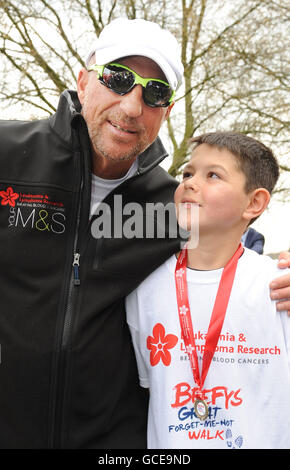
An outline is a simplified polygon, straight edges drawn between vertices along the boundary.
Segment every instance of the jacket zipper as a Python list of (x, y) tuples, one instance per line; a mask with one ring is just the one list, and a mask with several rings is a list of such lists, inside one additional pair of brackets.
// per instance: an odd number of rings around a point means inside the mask
[[(76, 287), (80, 285), (80, 277), (79, 272), (80, 262), (79, 233), (81, 214), (81, 198), (83, 183), (83, 179), (81, 175), (79, 186), (79, 190), (77, 198), (76, 224), (74, 229), (73, 250), (73, 262), (69, 265), (70, 267), (68, 273), (69, 277), (64, 316), (62, 331), (60, 337), (60, 345), (56, 376), (55, 404), (54, 411), (54, 423), (52, 439), (54, 449), (55, 448), (63, 448), (63, 435), (64, 423), (65, 399), (67, 380), (67, 373), (69, 365), (68, 349), (68, 344), (70, 336), (75, 302)], [(81, 158), (80, 152), (75, 153), (79, 163)], [(80, 164), (78, 163), (78, 168), (77, 173), (81, 172)]]
[(80, 285), (79, 269), (80, 263), (80, 254), (78, 253), (74, 253), (73, 270), (74, 268), (74, 285), (76, 286)]

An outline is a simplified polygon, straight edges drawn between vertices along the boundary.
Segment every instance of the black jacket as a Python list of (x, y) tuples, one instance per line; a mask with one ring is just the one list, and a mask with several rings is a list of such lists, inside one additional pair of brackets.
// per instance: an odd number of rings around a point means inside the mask
[[(0, 448), (141, 448), (146, 446), (147, 395), (139, 386), (135, 359), (124, 311), (124, 296), (132, 290), (153, 270), (179, 248), (179, 240), (175, 238), (96, 238), (92, 236), (89, 218), (91, 175), (91, 155), (87, 128), (81, 115), (76, 93), (65, 91), (61, 97), (57, 112), (51, 118), (34, 122), (2, 121), (0, 125), (1, 140), (0, 159), (0, 245), (1, 249), (0, 322), (1, 363), (0, 368)], [(105, 202), (112, 205), (115, 194), (123, 194), (123, 205), (134, 201), (142, 205), (158, 201), (166, 203), (172, 200), (176, 182), (157, 164), (167, 156), (158, 138), (140, 159), (138, 175), (126, 181), (107, 197)], [(80, 255), (80, 264), (73, 266), (76, 253)]]

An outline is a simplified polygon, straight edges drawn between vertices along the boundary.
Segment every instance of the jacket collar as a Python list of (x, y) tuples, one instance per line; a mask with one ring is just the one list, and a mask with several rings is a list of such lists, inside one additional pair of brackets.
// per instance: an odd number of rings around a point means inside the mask
[[(70, 146), (72, 145), (73, 131), (85, 122), (81, 114), (81, 106), (76, 91), (69, 90), (65, 90), (61, 95), (56, 113), (49, 118), (51, 129), (64, 141), (66, 145)], [(138, 157), (138, 173), (141, 174), (146, 172), (157, 165), (165, 159), (168, 155), (159, 137)]]
[(77, 96), (77, 92), (69, 90), (65, 90), (60, 96), (60, 98), (57, 109), (56, 113), (49, 118), (50, 125), (54, 132), (69, 146), (71, 146), (73, 133), (73, 129), (77, 121), (83, 120), (81, 113), (80, 115), (81, 107)]

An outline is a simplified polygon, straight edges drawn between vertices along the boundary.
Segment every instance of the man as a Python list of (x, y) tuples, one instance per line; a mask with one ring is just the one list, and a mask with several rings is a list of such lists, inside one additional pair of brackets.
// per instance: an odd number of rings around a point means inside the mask
[[(172, 200), (176, 184), (158, 165), (167, 155), (157, 136), (161, 125), (168, 117), (173, 104), (173, 91), (180, 85), (183, 71), (174, 37), (154, 24), (138, 20), (116, 20), (104, 29), (78, 80), (78, 93), (67, 91), (62, 94), (56, 114), (47, 120), (32, 122), (1, 122), (1, 139), (0, 232), (2, 277), (0, 331), (1, 353), (0, 378), (0, 447), (6, 448), (145, 448), (146, 441), (147, 397), (139, 387), (135, 359), (124, 313), (124, 297), (180, 247), (180, 239), (170, 236), (168, 224), (164, 229), (164, 237), (125, 237), (115, 216), (122, 212), (121, 226), (128, 222), (128, 212), (122, 211), (134, 203), (145, 209), (146, 204), (159, 202), (165, 205)], [(100, 237), (101, 227), (95, 224), (98, 219), (94, 212), (101, 207), (113, 210), (108, 217), (118, 232), (108, 237)], [(289, 276), (277, 282), (284, 297), (289, 297)], [(121, 209), (117, 211), (115, 207), (116, 195), (121, 197)]]

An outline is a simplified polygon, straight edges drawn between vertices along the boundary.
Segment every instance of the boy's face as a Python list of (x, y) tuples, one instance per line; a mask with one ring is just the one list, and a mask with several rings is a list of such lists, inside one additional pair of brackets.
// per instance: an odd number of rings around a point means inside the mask
[(243, 219), (243, 213), (249, 202), (249, 197), (244, 190), (246, 178), (243, 172), (238, 168), (236, 158), (232, 153), (225, 149), (221, 149), (205, 144), (200, 144), (193, 152), (190, 160), (184, 169), (183, 174), (183, 180), (176, 190), (174, 198), (176, 206), (178, 221), (181, 226), (187, 230), (191, 230), (191, 218), (190, 216), (192, 204), (198, 204), (199, 208), (199, 231), (200, 235), (208, 232), (218, 234), (242, 226), (246, 222)]

